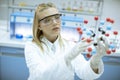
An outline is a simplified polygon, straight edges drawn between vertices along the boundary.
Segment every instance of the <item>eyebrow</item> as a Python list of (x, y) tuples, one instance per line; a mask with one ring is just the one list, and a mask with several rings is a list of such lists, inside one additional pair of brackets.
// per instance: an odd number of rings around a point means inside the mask
[(55, 14), (53, 15), (47, 16), (43, 18), (38, 21), (39, 22), (45, 19), (46, 18), (58, 15), (62, 16), (62, 14)]

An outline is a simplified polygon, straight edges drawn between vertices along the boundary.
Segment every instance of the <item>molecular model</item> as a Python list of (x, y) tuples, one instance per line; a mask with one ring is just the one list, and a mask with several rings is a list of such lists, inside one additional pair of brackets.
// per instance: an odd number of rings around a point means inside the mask
[[(84, 26), (87, 25), (88, 21), (89, 20), (84, 20), (83, 23), (83, 25), (79, 27), (76, 28), (76, 29), (78, 32), (80, 36), (80, 38), (79, 36), (80, 40), (86, 39), (86, 43), (87, 41), (88, 43), (92, 41), (93, 39), (95, 43), (94, 42), (93, 46), (89, 46), (85, 52), (84, 54), (86, 54), (86, 57), (89, 58), (96, 53), (95, 45), (96, 47), (97, 45), (96, 39), (99, 38), (100, 38), (101, 42), (103, 39), (102, 38), (104, 37), (109, 40), (108, 44), (109, 42), (109, 48), (106, 52), (106, 55), (111, 54), (116, 52), (117, 44), (117, 39), (118, 31), (112, 31), (112, 24), (114, 24), (114, 20), (110, 18), (106, 18), (106, 20), (100, 20), (98, 27), (97, 26), (96, 24), (94, 27), (94, 31), (93, 29), (89, 29)], [(99, 18), (100, 17), (96, 16), (95, 15), (94, 20), (96, 23), (97, 25), (98, 22)], [(114, 39), (110, 40), (110, 38), (109, 38), (111, 34), (111, 32), (112, 32)]]

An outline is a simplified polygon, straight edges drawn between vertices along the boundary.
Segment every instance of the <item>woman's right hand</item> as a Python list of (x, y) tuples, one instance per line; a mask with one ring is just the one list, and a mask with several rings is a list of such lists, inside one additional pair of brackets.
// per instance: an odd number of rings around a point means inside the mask
[(65, 56), (65, 62), (66, 60), (67, 64), (70, 64), (73, 59), (77, 57), (80, 53), (84, 52), (87, 48), (88, 47), (93, 44), (93, 43), (92, 39), (90, 42), (87, 42), (87, 39), (83, 39), (85, 40), (82, 40), (75, 45)]

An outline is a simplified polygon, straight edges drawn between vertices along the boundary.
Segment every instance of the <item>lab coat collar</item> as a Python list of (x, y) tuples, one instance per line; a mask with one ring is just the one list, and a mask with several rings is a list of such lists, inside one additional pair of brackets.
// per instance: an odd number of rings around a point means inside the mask
[(42, 39), (41, 39), (44, 43), (48, 45), (49, 49), (50, 48), (54, 45), (56, 48), (58, 46), (59, 40), (59, 35), (58, 37), (54, 43), (50, 42), (46, 37), (42, 37)]

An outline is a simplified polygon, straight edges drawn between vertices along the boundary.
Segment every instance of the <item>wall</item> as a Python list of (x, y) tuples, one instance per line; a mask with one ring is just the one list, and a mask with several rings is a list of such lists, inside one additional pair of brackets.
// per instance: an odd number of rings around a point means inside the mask
[(114, 29), (120, 29), (120, 14), (119, 16), (120, 10), (118, 10), (120, 7), (120, 0), (104, 0), (104, 5), (102, 19), (103, 19), (107, 17), (110, 17), (114, 19), (115, 21), (114, 25), (113, 23)]
[[(107, 18), (105, 17), (110, 17), (114, 19), (115, 20), (115, 24), (113, 25), (115, 29), (119, 29), (120, 25), (119, 21), (120, 23), (120, 15), (119, 17), (120, 10), (118, 10), (120, 7), (119, 3), (120, 5), (120, 0), (104, 0), (104, 6), (103, 10), (102, 19)], [(7, 6), (8, 2), (10, 5), (12, 2), (12, 0), (0, 0), (0, 12), (1, 16), (0, 14), (0, 20), (7, 20), (8, 16), (8, 10), (7, 8), (8, 4)], [(34, 0), (36, 1), (33, 0), (22, 0), (22, 2), (26, 2), (27, 3), (31, 5), (37, 5), (38, 3), (45, 2), (49, 2), (50, 1), (54, 3), (57, 3), (58, 7), (60, 7), (62, 2), (59, 0), (55, 1), (57, 0), (46, 0), (48, 1), (44, 0)], [(21, 0), (16, 0), (14, 1), (16, 5), (17, 4), (21, 2)], [(67, 0), (65, 1), (69, 1), (71, 0)], [(76, 1), (80, 1), (82, 0), (78, 0)], [(27, 2), (29, 1), (29, 3)]]

